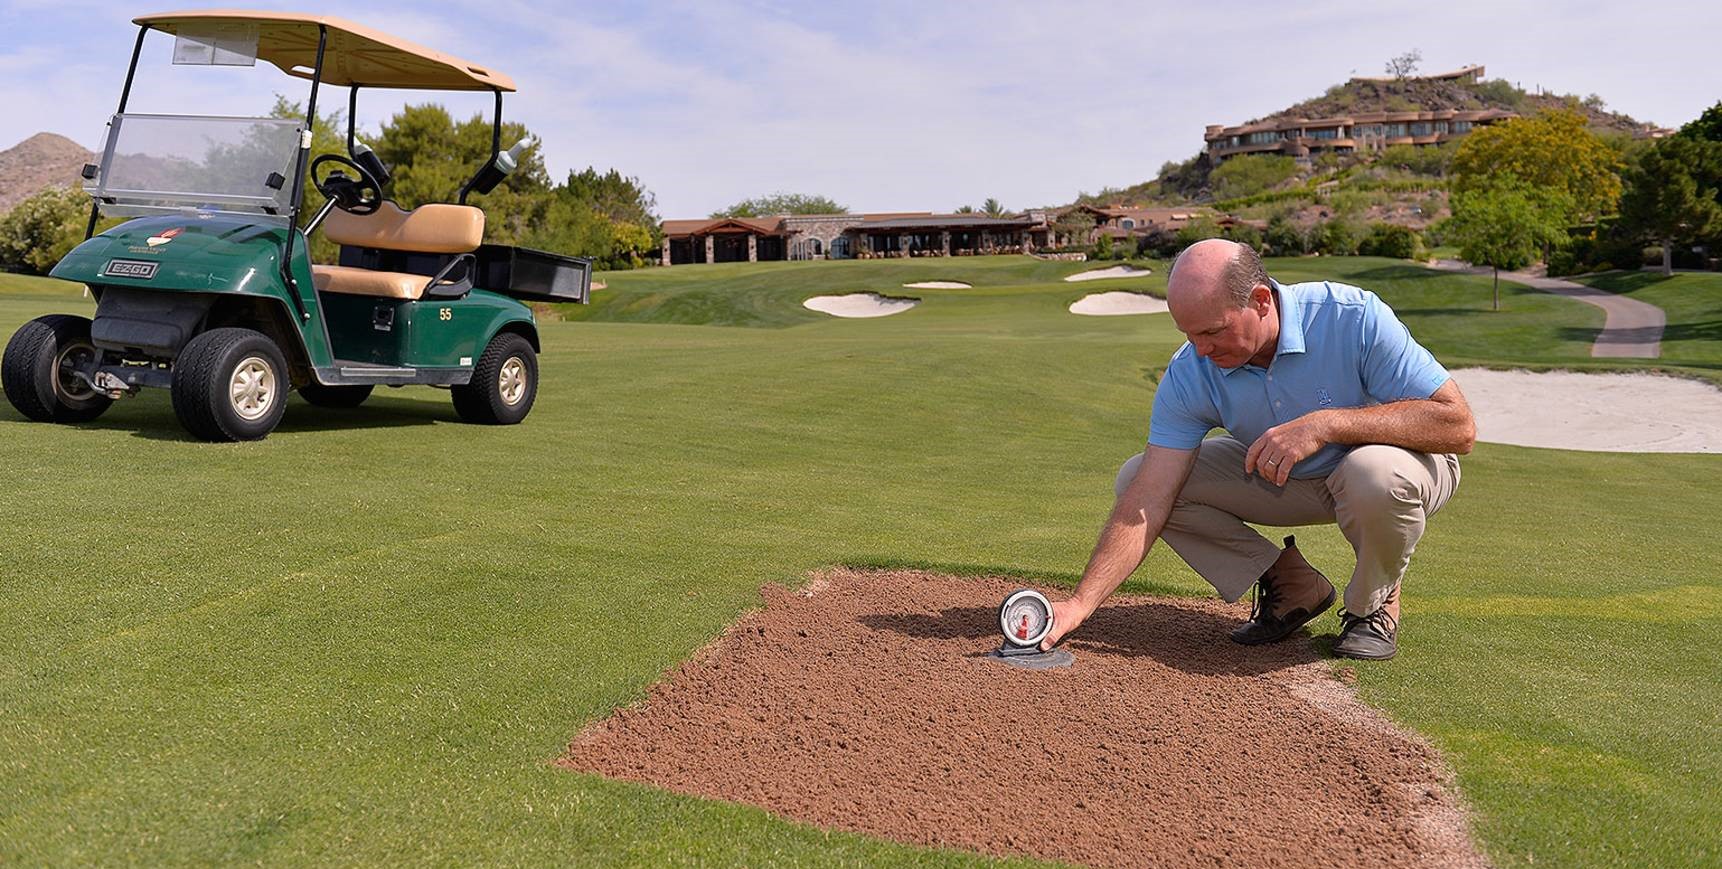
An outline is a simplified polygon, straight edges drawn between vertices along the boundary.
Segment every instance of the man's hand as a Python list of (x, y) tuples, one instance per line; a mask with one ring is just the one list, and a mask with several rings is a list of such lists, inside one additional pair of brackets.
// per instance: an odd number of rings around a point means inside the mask
[(1262, 477), (1278, 486), (1285, 486), (1294, 464), (1313, 454), (1329, 443), (1325, 411), (1316, 411), (1267, 430), (1250, 447), (1245, 458), (1245, 474), (1259, 473)]
[(1069, 600), (1052, 603), (1052, 629), (1039, 646), (1041, 651), (1049, 651), (1066, 635), (1079, 626), (1092, 612), (1093, 608), (1074, 598)]

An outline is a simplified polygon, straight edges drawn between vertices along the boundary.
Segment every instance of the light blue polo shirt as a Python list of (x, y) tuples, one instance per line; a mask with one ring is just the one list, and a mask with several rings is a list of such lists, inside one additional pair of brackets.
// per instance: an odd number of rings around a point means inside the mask
[[(1417, 343), (1387, 305), (1373, 293), (1345, 284), (1318, 282), (1283, 285), (1272, 282), (1280, 303), (1280, 331), (1277, 350), (1269, 369), (1250, 364), (1225, 370), (1199, 355), (1188, 341), (1175, 353), (1155, 393), (1148, 444), (1182, 450), (1196, 449), (1211, 428), (1220, 427), (1248, 446), (1270, 428), (1323, 408), (1363, 407), (1407, 399), (1426, 399), (1449, 380), (1449, 372), (1424, 348)], [(1350, 447), (1330, 444), (1295, 465), (1290, 477), (1302, 479), (1324, 477), (1333, 471)]]

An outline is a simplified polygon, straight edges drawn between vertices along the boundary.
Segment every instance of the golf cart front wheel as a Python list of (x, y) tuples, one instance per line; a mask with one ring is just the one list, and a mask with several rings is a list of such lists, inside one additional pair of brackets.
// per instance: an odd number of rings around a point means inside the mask
[(48, 315), (28, 322), (11, 337), (0, 360), (0, 382), (11, 404), (28, 419), (44, 422), (75, 423), (93, 420), (107, 410), (113, 400), (75, 375), (74, 370), (89, 370), (101, 357), (91, 340), (89, 319), (68, 315)]
[(538, 375), (536, 356), (529, 341), (519, 334), (504, 332), (493, 338), (475, 367), (470, 383), (451, 388), (455, 409), (461, 418), (470, 423), (494, 425), (510, 425), (520, 423), (530, 411), (535, 399)]
[(257, 331), (240, 328), (218, 328), (197, 335), (188, 342), (173, 364), (172, 400), (176, 414), (187, 431), (201, 440), (224, 441), (256, 440), (268, 436), (284, 415), (289, 382), (285, 359), (272, 340)]

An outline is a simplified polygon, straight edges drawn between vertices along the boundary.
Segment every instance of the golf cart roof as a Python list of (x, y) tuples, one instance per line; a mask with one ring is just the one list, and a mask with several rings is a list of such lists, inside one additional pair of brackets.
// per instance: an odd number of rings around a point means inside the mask
[(328, 33), (322, 82), (329, 85), (438, 90), (481, 91), (515, 91), (513, 80), (499, 72), (338, 17), (266, 11), (216, 9), (159, 13), (136, 18), (133, 23), (172, 34), (204, 32), (216, 28), (257, 28), (257, 57), (268, 61), (290, 75), (306, 79), (312, 78), (318, 41), (318, 25), (325, 27)]

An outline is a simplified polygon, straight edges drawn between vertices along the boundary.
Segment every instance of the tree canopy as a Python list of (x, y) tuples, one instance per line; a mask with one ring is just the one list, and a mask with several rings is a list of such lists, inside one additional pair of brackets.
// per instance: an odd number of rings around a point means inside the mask
[(1507, 182), (1509, 177), (1532, 187), (1560, 194), (1543, 200), (1546, 205), (1560, 205), (1564, 210), (1551, 218), (1570, 224), (1590, 220), (1613, 211), (1622, 189), (1619, 173), (1622, 161), (1619, 152), (1587, 128), (1585, 117), (1574, 111), (1558, 110), (1481, 127), (1465, 137), (1452, 161), (1453, 187), (1455, 194), (1489, 189)]
[(846, 207), (825, 196), (779, 192), (770, 195), (747, 199), (711, 214), (712, 218), (759, 217), (774, 215), (841, 214), (849, 211)]
[(1662, 245), (1664, 274), (1672, 273), (1672, 249), (1675, 244), (1699, 241), (1722, 231), (1722, 202), (1718, 201), (1722, 180), (1722, 143), (1701, 138), (1675, 136), (1661, 140), (1640, 154), (1625, 174), (1626, 189), (1620, 203), (1622, 227), (1637, 236), (1654, 239)]
[(1515, 176), (1502, 175), (1486, 186), (1479, 185), (1454, 194), (1452, 201), (1453, 215), (1446, 227), (1447, 237), (1458, 244), (1461, 257), (1472, 264), (1491, 266), (1495, 271), (1494, 309), (1499, 310), (1499, 270), (1522, 268), (1535, 261), (1540, 248), (1562, 237), (1566, 225), (1558, 217), (1573, 208), (1564, 192), (1534, 186)]

